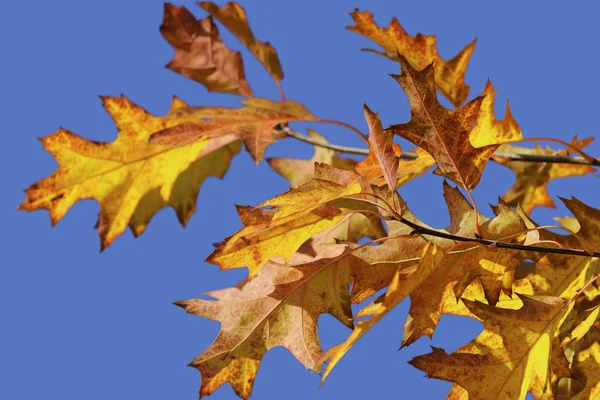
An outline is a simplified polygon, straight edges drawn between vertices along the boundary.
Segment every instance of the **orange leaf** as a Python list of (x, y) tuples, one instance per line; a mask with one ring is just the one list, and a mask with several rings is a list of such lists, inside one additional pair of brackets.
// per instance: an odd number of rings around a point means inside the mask
[(199, 2), (198, 4), (222, 24), (246, 46), (254, 56), (258, 59), (273, 78), (277, 82), (281, 81), (284, 76), (280, 62), (277, 53), (270, 43), (258, 41), (251, 30), (248, 23), (245, 11), (241, 6), (234, 2), (228, 2), (225, 6), (221, 7), (211, 2)]
[[(399, 158), (393, 147), (393, 133), (383, 130), (378, 114), (372, 112), (365, 103), (364, 108), (364, 113), (369, 129), (369, 139), (368, 137), (370, 151), (375, 155), (386, 182), (390, 190), (395, 190), (396, 184), (396, 178), (399, 162)], [(401, 149), (398, 147), (398, 153), (401, 153)]]
[(294, 121), (313, 121), (317, 118), (311, 114), (309, 110), (300, 104), (293, 101), (278, 102), (262, 98), (250, 98), (242, 100), (243, 108), (209, 107), (188, 107), (174, 112), (171, 116), (185, 123), (156, 132), (151, 137), (149, 143), (158, 144), (181, 145), (189, 144), (207, 137), (215, 137), (224, 135), (235, 134), (244, 142), (246, 149), (256, 163), (260, 162), (268, 145), (274, 143), (276, 138), (285, 136), (282, 132), (276, 129), (277, 125)]
[(163, 21), (159, 31), (175, 50), (175, 56), (166, 67), (204, 85), (208, 91), (237, 94), (245, 96), (252, 96), (252, 92), (246, 79), (241, 54), (230, 49), (223, 43), (216, 26), (211, 17), (197, 20), (185, 7), (178, 7), (165, 2)]
[(367, 37), (383, 47), (386, 56), (391, 59), (397, 61), (397, 54), (401, 52), (415, 69), (422, 69), (433, 63), (435, 71), (435, 81), (438, 89), (445, 96), (457, 107), (465, 101), (469, 92), (469, 86), (465, 85), (464, 78), (468, 63), (475, 46), (475, 40), (469, 44), (449, 61), (444, 60), (439, 56), (436, 46), (436, 37), (423, 35), (418, 33), (413, 37), (407, 34), (394, 17), (387, 28), (378, 27), (373, 19), (373, 15), (367, 11), (360, 12), (357, 8), (351, 15), (356, 26), (349, 26), (347, 29)]
[(434, 173), (449, 178), (467, 190), (473, 189), (478, 183), (487, 162), (498, 145), (490, 145), (476, 149), (470, 142), (470, 132), (478, 113), (483, 97), (478, 97), (456, 110), (449, 110), (442, 106), (438, 101), (435, 90), (434, 72), (432, 63), (420, 71), (413, 68), (403, 56), (399, 56), (402, 69), (401, 75), (393, 75), (407, 94), (411, 107), (411, 120), (407, 123), (394, 125), (387, 128), (392, 132), (412, 142), (427, 151), (436, 161), (438, 165)]

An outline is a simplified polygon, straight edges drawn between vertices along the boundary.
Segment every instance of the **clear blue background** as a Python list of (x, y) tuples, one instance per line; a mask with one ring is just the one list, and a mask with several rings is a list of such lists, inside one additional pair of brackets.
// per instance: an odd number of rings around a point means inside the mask
[[(171, 302), (197, 296), (211, 289), (232, 285), (244, 276), (244, 270), (224, 273), (203, 261), (214, 244), (240, 227), (233, 203), (253, 205), (285, 190), (288, 184), (265, 164), (255, 166), (245, 152), (235, 158), (224, 182), (211, 177), (200, 190), (199, 208), (185, 231), (180, 227), (171, 209), (158, 213), (143, 236), (134, 241), (130, 233), (120, 236), (108, 250), (99, 255), (99, 241), (93, 228), (98, 210), (96, 201), (79, 201), (53, 230), (45, 211), (28, 214), (14, 210), (25, 197), (21, 190), (52, 172), (57, 165), (36, 139), (62, 126), (92, 140), (113, 141), (117, 132), (97, 95), (125, 95), (154, 114), (166, 113), (173, 93), (193, 105), (237, 105), (237, 96), (208, 94), (202, 86), (163, 67), (174, 53), (158, 32), (164, 6), (159, 0), (49, 1), (12, 1), (2, 5), (0, 94), (3, 138), (0, 148), (0, 170), (2, 175), (0, 301), (0, 398), (13, 400), (36, 399), (196, 399), (200, 373), (184, 366), (213, 341), (219, 329), (218, 323), (186, 314)], [(352, 23), (348, 13), (355, 7), (371, 10), (381, 25), (396, 15), (409, 33), (437, 34), (440, 54), (448, 59), (475, 37), (479, 39), (466, 77), (473, 96), (481, 92), (488, 76), (498, 88), (497, 109), (502, 116), (507, 97), (526, 136), (550, 136), (569, 140), (576, 132), (582, 137), (598, 134), (598, 43), (600, 31), (595, 3), (474, 2), (362, 1), (242, 1), (258, 39), (271, 41), (278, 51), (287, 77), (282, 82), (288, 98), (301, 102), (321, 118), (340, 119), (366, 130), (362, 114), (363, 101), (380, 114), (385, 126), (409, 119), (408, 103), (400, 88), (387, 74), (399, 72), (397, 64), (358, 49), (375, 44), (343, 28)], [(368, 334), (348, 353), (322, 388), (318, 390), (319, 376), (308, 372), (282, 347), (267, 353), (257, 377), (254, 399), (361, 398), (444, 398), (450, 383), (424, 378), (424, 373), (406, 364), (412, 357), (429, 351), (429, 343), (451, 351), (470, 340), (481, 328), (477, 322), (444, 316), (431, 342), (426, 338), (397, 353), (408, 304), (404, 303)], [(408, 185), (401, 192), (413, 210), (426, 222), (441, 227), (448, 225), (440, 177), (428, 176)], [(489, 215), (486, 203), (492, 203), (513, 183), (512, 171), (490, 164), (475, 195), (481, 209)], [(576, 194), (582, 201), (599, 208), (599, 179), (590, 176), (551, 182), (551, 196)], [(244, 52), (248, 76), (256, 94), (277, 99), (275, 87), (258, 63)], [(290, 139), (268, 148), (267, 156), (311, 156), (311, 146)], [(325, 348), (341, 341), (349, 331), (330, 317), (321, 317), (321, 337)], [(352, 133), (342, 128), (325, 126), (318, 129), (334, 143), (361, 145)], [(534, 217), (543, 222), (568, 213), (561, 205), (557, 210), (535, 210)], [(214, 399), (231, 399), (234, 393), (227, 385), (213, 395)], [(225, 40), (238, 50), (242, 46), (221, 28)], [(199, 17), (203, 11), (188, 0), (184, 4)], [(600, 156), (600, 143), (594, 143), (589, 152)]]

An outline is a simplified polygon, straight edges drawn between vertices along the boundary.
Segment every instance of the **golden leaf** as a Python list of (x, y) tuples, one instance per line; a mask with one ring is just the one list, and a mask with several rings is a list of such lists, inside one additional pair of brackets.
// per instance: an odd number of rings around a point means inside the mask
[[(41, 139), (42, 144), (57, 160), (59, 167), (53, 174), (30, 186), (26, 191), (27, 197), (18, 209), (30, 211), (41, 209), (49, 209), (52, 225), (56, 224), (78, 200), (92, 198), (100, 203), (99, 226), (101, 249), (105, 248), (130, 225), (135, 234), (142, 233), (151, 217), (164, 206), (170, 205), (176, 209), (180, 221), (185, 223), (194, 210), (195, 196), (202, 181), (209, 175), (223, 176), (232, 157), (240, 148), (235, 135), (224, 135), (217, 138), (207, 138), (190, 145), (178, 147), (149, 145), (145, 144), (152, 132), (177, 125), (181, 121), (168, 117), (158, 117), (148, 114), (145, 110), (123, 97), (102, 97), (104, 107), (113, 118), (119, 131), (117, 138), (114, 142), (104, 143), (87, 140), (62, 128), (56, 132)], [(171, 111), (187, 106), (182, 101), (174, 98)]]
[(387, 28), (378, 27), (373, 19), (373, 15), (369, 12), (356, 10), (350, 14), (356, 25), (347, 27), (347, 29), (367, 37), (383, 47), (387, 57), (397, 61), (398, 52), (402, 54), (414, 68), (420, 70), (433, 63), (435, 71), (435, 81), (440, 92), (450, 100), (457, 107), (465, 101), (469, 92), (469, 86), (465, 85), (464, 78), (468, 63), (475, 46), (475, 41), (472, 42), (451, 59), (447, 61), (440, 57), (436, 47), (436, 37), (423, 35), (418, 33), (413, 37), (407, 34), (394, 17)]
[[(519, 204), (526, 214), (530, 215), (533, 209), (539, 206), (555, 208), (554, 202), (547, 192), (547, 184), (552, 180), (572, 176), (580, 176), (594, 172), (596, 169), (588, 165), (576, 164), (567, 164), (540, 162), (508, 161), (499, 159), (499, 162), (511, 169), (516, 174), (516, 181), (502, 197), (511, 205)], [(530, 155), (564, 156), (568, 155), (567, 150), (561, 150), (555, 151), (548, 147), (544, 149), (536, 145), (534, 149), (508, 145), (504, 145), (503, 151), (511, 153)]]
[(468, 309), (484, 322), (484, 330), (476, 339), (449, 355), (443, 349), (432, 347), (433, 352), (413, 359), (410, 364), (426, 372), (429, 377), (451, 381), (459, 385), (467, 391), (470, 400), (511, 399), (524, 400), (528, 391), (539, 391), (544, 392), (550, 377), (549, 371), (554, 331), (560, 323), (564, 308), (563, 300), (556, 298), (530, 298), (519, 294), (524, 306), (517, 310), (497, 308), (478, 302), (463, 300)]

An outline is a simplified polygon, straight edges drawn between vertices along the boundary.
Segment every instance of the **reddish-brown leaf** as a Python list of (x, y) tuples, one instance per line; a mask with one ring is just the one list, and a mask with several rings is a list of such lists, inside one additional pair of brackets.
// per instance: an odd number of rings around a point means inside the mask
[(313, 121), (317, 118), (311, 114), (309, 110), (297, 102), (289, 101), (278, 102), (262, 98), (249, 98), (242, 101), (243, 107), (239, 108), (213, 107), (188, 107), (175, 112), (170, 115), (178, 120), (185, 120), (186, 122), (170, 128), (155, 132), (150, 138), (149, 143), (160, 144), (183, 145), (195, 142), (203, 138), (234, 134), (240, 138), (256, 163), (260, 162), (264, 155), (266, 147), (275, 142), (276, 138), (284, 137), (283, 133), (276, 129), (277, 125), (294, 121)]
[(224, 44), (211, 17), (196, 20), (194, 16), (184, 7), (175, 6), (169, 3), (165, 3), (163, 21), (159, 31), (175, 50), (175, 56), (166, 67), (204, 85), (208, 91), (238, 94), (245, 96), (252, 96), (252, 92), (246, 79), (241, 54), (230, 49)]
[(378, 114), (372, 112), (365, 103), (364, 108), (364, 113), (369, 129), (369, 139), (368, 137), (370, 151), (374, 154), (377, 160), (384, 178), (390, 190), (394, 190), (396, 186), (396, 178), (399, 162), (399, 155), (402, 152), (399, 146), (394, 150), (393, 133), (383, 130)]
[(249, 26), (245, 11), (241, 6), (234, 2), (228, 2), (225, 6), (221, 7), (211, 2), (199, 2), (198, 4), (222, 24), (246, 46), (254, 56), (258, 59), (273, 78), (277, 82), (281, 81), (284, 76), (280, 62), (277, 53), (270, 43), (257, 40)]
[(486, 164), (498, 145), (492, 145), (476, 148), (470, 143), (470, 133), (480, 108), (483, 97), (478, 97), (456, 110), (448, 110), (440, 104), (436, 96), (433, 64), (429, 65), (420, 71), (413, 68), (403, 56), (399, 56), (402, 71), (401, 75), (393, 75), (407, 94), (411, 108), (411, 119), (408, 123), (394, 125), (387, 128), (392, 132), (410, 141), (427, 151), (436, 161), (438, 166), (434, 172), (452, 180), (467, 190), (473, 189), (478, 183)]

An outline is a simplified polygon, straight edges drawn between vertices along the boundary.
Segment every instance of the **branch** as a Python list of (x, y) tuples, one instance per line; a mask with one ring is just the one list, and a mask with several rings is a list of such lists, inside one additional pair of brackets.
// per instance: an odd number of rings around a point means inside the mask
[(473, 238), (450, 234), (450, 233), (439, 231), (416, 224), (403, 218), (398, 221), (414, 229), (413, 230), (412, 234), (417, 234), (434, 236), (449, 239), (460, 242), (475, 242), (492, 247), (546, 253), (562, 254), (589, 257), (600, 257), (600, 252), (595, 251), (590, 254), (584, 250), (564, 248), (552, 248), (511, 243), (491, 240), (479, 237)]
[[(493, 157), (501, 158), (511, 161), (530, 162), (534, 162), (538, 163), (542, 162), (551, 163), (574, 164), (591, 165), (596, 166), (600, 165), (600, 159), (596, 158), (591, 162), (579, 156), (564, 156), (536, 155), (507, 153), (499, 152), (501, 153), (494, 153)], [(368, 155), (370, 150), (366, 149), (325, 143), (307, 136), (292, 129), (288, 126), (279, 126), (276, 128), (287, 134), (288, 136), (304, 142), (332, 150), (350, 154)], [(413, 160), (418, 158), (418, 154), (411, 152), (402, 152), (399, 158), (407, 160)], [(493, 158), (492, 161), (499, 162)]]

